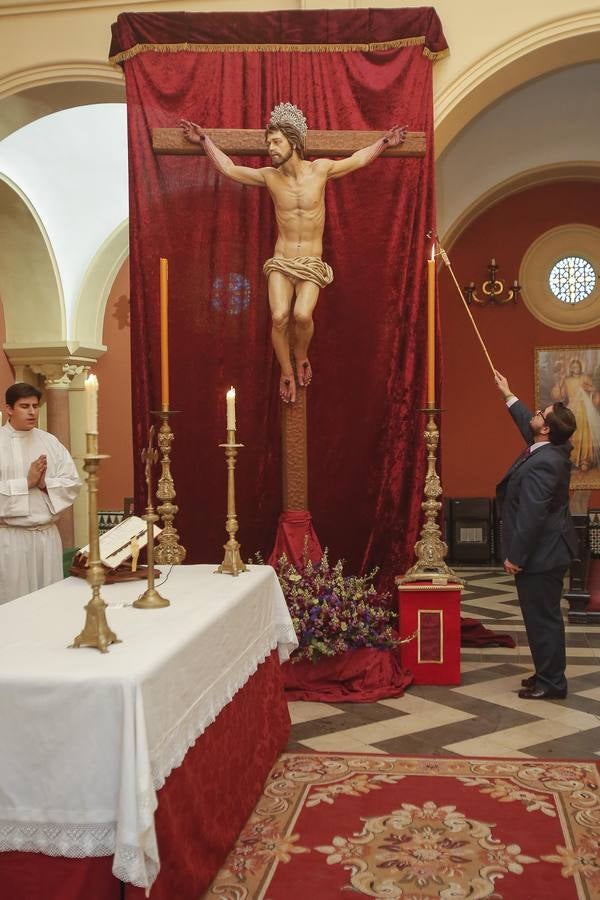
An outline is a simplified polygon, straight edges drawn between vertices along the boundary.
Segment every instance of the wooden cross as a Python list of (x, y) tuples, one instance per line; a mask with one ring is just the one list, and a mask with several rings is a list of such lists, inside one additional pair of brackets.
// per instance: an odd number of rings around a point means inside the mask
[[(385, 132), (375, 131), (316, 131), (309, 130), (306, 142), (306, 157), (346, 157), (384, 137)], [(206, 133), (222, 151), (229, 155), (242, 156), (268, 156), (263, 130), (237, 129), (206, 129)], [(204, 155), (204, 146), (187, 142), (180, 128), (153, 128), (152, 133), (153, 152), (160, 155)], [(422, 157), (426, 152), (425, 132), (408, 132), (402, 145), (384, 151), (380, 156), (389, 157)]]
[[(296, 402), (292, 404), (282, 403), (282, 455), (283, 511), (308, 510), (307, 436), (306, 431), (306, 389), (298, 388)], [(325, 131), (309, 130), (306, 142), (306, 157), (346, 157), (380, 139), (386, 133), (379, 131)], [(231, 156), (268, 156), (264, 130), (236, 129), (206, 129), (206, 133), (222, 151)], [(153, 152), (158, 155), (205, 155), (204, 146), (187, 142), (180, 128), (153, 128), (152, 133)], [(408, 132), (402, 145), (384, 151), (380, 156), (391, 157), (424, 157), (426, 149), (425, 132)]]

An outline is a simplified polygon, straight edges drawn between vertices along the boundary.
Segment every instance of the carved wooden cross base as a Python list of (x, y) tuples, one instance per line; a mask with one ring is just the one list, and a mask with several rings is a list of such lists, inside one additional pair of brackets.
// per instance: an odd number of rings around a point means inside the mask
[(308, 510), (307, 436), (306, 428), (307, 414), (307, 388), (297, 386), (296, 397), (296, 402), (292, 404), (281, 402), (282, 458), (283, 511), (300, 510)]

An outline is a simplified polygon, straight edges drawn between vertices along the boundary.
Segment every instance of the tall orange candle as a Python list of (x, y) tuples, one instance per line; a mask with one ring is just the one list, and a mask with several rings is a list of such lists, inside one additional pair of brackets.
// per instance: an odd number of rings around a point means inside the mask
[(435, 270), (434, 247), (433, 245), (432, 250), (431, 258), (427, 260), (427, 284), (428, 288), (427, 301), (427, 401), (427, 405), (433, 409), (435, 406)]
[(168, 260), (164, 258), (160, 258), (160, 336), (161, 358), (161, 399), (163, 411), (168, 411), (169, 407), (169, 356), (168, 333)]

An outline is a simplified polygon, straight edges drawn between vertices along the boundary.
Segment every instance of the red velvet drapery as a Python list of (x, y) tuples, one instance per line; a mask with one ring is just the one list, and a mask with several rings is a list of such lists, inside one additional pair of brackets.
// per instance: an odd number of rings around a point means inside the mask
[(174, 418), (173, 468), (180, 510), (176, 521), (191, 562), (217, 560), (224, 539), (225, 465), (219, 445), (225, 438), (225, 391), (233, 383), (238, 393), (238, 439), (246, 445), (237, 458), (236, 497), (243, 554), (271, 550), (281, 505), (279, 408), (276, 389), (277, 369), (270, 343), (270, 321), (262, 263), (272, 254), (275, 235), (273, 210), (267, 192), (226, 181), (204, 157), (155, 157), (151, 145), (152, 127), (174, 127), (182, 116), (212, 127), (262, 127), (275, 103), (289, 100), (300, 106), (314, 129), (384, 129), (396, 122), (427, 133), (428, 152), (424, 159), (385, 159), (328, 186), (324, 258), (333, 266), (336, 281), (322, 293), (316, 313), (317, 332), (310, 351), (316, 379), (308, 392), (309, 505), (318, 536), (334, 557), (343, 556), (354, 571), (377, 564), (388, 574), (406, 570), (418, 532), (425, 463), (420, 409), (425, 401), (425, 312), (427, 233), (434, 225), (431, 68), (433, 58), (447, 47), (434, 9), (203, 14), (122, 14), (113, 28), (112, 58), (123, 63), (126, 77), (130, 155), (130, 234), (133, 396), (138, 506), (143, 506), (144, 488), (138, 450), (145, 444), (149, 414), (160, 402), (158, 279), (159, 256), (169, 259), (171, 371), (171, 405), (182, 412)]

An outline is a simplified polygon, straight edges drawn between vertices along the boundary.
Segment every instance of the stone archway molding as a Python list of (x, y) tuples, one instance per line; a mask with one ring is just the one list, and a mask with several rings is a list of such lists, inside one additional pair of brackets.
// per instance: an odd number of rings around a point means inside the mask
[[(0, 218), (4, 212), (8, 212), (12, 226), (3, 237), (0, 247), (0, 263), (3, 307), (6, 336), (3, 348), (18, 380), (32, 380), (31, 373), (52, 379), (60, 378), (68, 371), (89, 367), (102, 355), (106, 348), (101, 343), (101, 325), (99, 342), (84, 346), (76, 335), (70, 340), (66, 340), (66, 316), (63, 292), (56, 258), (42, 220), (25, 192), (5, 174), (0, 173)], [(102, 306), (102, 315), (106, 301), (106, 297)]]
[(125, 84), (121, 69), (107, 63), (82, 62), (59, 63), (30, 68), (12, 72), (0, 80), (0, 100), (4, 99), (25, 90), (52, 84), (74, 82), (93, 82), (102, 84), (117, 85)]
[(497, 99), (531, 79), (568, 66), (597, 60), (600, 35), (600, 9), (553, 20), (531, 31), (527, 31), (500, 46), (493, 52), (480, 59), (434, 98), (435, 114), (435, 151), (437, 158), (463, 127)]
[(585, 181), (596, 182), (600, 181), (600, 161), (590, 160), (586, 161), (558, 163), (530, 169), (516, 174), (492, 187), (462, 211), (460, 216), (449, 226), (441, 237), (441, 244), (448, 250), (454, 245), (466, 228), (492, 206), (509, 196), (540, 185), (568, 181)]
[(0, 217), (5, 217), (10, 224), (4, 231), (0, 254), (2, 296), (6, 333), (5, 349), (10, 358), (9, 348), (31, 343), (32, 323), (37, 334), (52, 342), (62, 341), (66, 335), (66, 318), (63, 292), (57, 261), (43, 222), (27, 194), (8, 176), (0, 171)]
[(115, 279), (122, 265), (129, 253), (129, 220), (125, 219), (105, 240), (94, 256), (84, 276), (73, 314), (73, 334), (81, 348), (100, 352), (100, 356), (106, 349), (102, 342), (105, 308)]

